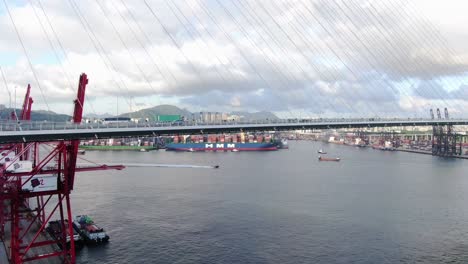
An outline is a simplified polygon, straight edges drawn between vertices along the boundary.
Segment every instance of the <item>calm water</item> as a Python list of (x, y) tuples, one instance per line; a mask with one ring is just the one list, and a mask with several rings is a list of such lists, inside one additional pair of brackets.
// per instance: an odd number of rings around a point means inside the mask
[[(104, 162), (125, 162), (220, 165), (220, 169), (154, 168), (128, 168), (123, 171), (111, 171), (78, 174), (72, 198), (74, 214), (90, 214), (97, 222), (108, 230), (112, 242), (102, 247), (85, 249), (78, 254), (78, 263), (468, 263), (468, 160), (448, 160), (431, 156), (396, 152), (387, 152), (311, 142), (290, 142), (290, 149), (275, 152), (201, 153), (179, 153), (156, 151), (147, 153), (133, 152), (87, 152), (84, 158)], [(342, 162), (317, 162), (317, 150), (322, 147), (332, 155), (341, 156)]]

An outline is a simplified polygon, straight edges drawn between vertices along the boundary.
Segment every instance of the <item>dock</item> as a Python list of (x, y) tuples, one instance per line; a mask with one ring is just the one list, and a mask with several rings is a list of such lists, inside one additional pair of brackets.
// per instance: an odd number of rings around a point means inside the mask
[[(395, 150), (398, 151), (403, 152), (414, 153), (428, 155), (432, 155), (432, 152), (428, 151), (421, 150), (407, 149), (396, 148)], [(464, 159), (468, 159), (468, 156), (466, 155), (451, 155), (453, 156), (448, 156), (446, 157), (453, 158)]]
[[(5, 225), (5, 236), (3, 240), (0, 240), (0, 263), (10, 263), (10, 251), (11, 225), (8, 220)], [(61, 251), (57, 244), (53, 243), (54, 244), (43, 245), (30, 248), (26, 254), (25, 259), (37, 256), (45, 256), (51, 253)], [(28, 263), (39, 264), (56, 264), (63, 263), (63, 258), (60, 256), (54, 256), (41, 259), (34, 260), (28, 261)], [(36, 222), (32, 226), (30, 231), (24, 236), (22, 245), (27, 246), (33, 239), (36, 233), (40, 228), (39, 224)], [(49, 241), (53, 239), (48, 234), (44, 229), (38, 237), (35, 242)], [(22, 230), (26, 230), (30, 223), (27, 219), (22, 218), (20, 221), (20, 226)]]

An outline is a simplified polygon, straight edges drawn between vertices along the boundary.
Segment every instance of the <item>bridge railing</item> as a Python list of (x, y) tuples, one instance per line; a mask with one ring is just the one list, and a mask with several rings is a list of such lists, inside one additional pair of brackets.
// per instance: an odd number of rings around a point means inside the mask
[[(296, 124), (300, 123), (309, 124), (332, 123), (345, 123), (349, 124), (358, 123), (389, 122), (391, 123), (404, 122), (430, 122), (434, 120), (419, 118), (406, 119), (388, 118), (372, 118), (338, 119), (321, 118), (317, 119), (285, 119), (261, 120), (245, 122), (237, 121), (209, 122), (188, 121), (166, 122), (111, 122), (107, 123), (103, 122), (74, 124), (70, 122), (58, 122), (22, 121), (18, 122), (14, 121), (0, 122), (0, 131), (16, 131), (49, 130), (65, 130), (88, 129), (93, 129), (138, 128), (165, 127), (180, 127), (201, 126), (224, 125), (249, 125), (262, 124), (266, 125), (271, 124)], [(457, 119), (450, 119), (450, 121), (456, 121)], [(458, 119), (460, 120), (466, 121), (466, 119)]]

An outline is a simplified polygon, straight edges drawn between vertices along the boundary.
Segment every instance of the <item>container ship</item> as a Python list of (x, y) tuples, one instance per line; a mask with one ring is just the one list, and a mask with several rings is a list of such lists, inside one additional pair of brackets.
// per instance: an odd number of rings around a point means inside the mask
[(242, 133), (241, 134), (225, 135), (212, 135), (202, 136), (198, 135), (186, 136), (173, 136), (172, 141), (166, 144), (166, 150), (171, 151), (186, 151), (190, 152), (201, 151), (230, 151), (234, 152), (241, 151), (271, 151), (278, 150), (279, 144), (273, 140), (270, 135), (246, 135)]

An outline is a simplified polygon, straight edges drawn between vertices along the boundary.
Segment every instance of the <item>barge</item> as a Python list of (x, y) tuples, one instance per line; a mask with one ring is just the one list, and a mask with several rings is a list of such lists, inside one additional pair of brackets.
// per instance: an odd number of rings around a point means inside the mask
[(336, 162), (340, 161), (340, 158), (331, 158), (323, 157), (319, 156), (318, 159), (320, 161), (336, 161)]
[[(67, 220), (64, 221), (63, 226), (61, 221), (60, 220), (56, 220), (54, 221), (50, 221), (46, 230), (52, 237), (53, 239), (57, 241), (57, 245), (61, 248), (63, 248), (62, 237), (62, 229), (63, 227), (67, 228), (68, 224)], [(73, 229), (73, 238), (75, 247), (75, 251), (81, 250), (84, 246), (84, 242), (83, 240), (75, 229)], [(69, 234), (67, 234), (66, 239), (66, 249), (70, 249), (71, 240)]]
[(89, 216), (85, 215), (80, 215), (76, 217), (73, 223), (73, 227), (81, 236), (84, 240), (86, 244), (91, 245), (103, 244), (109, 241), (109, 237), (106, 233), (103, 228), (99, 227)]

